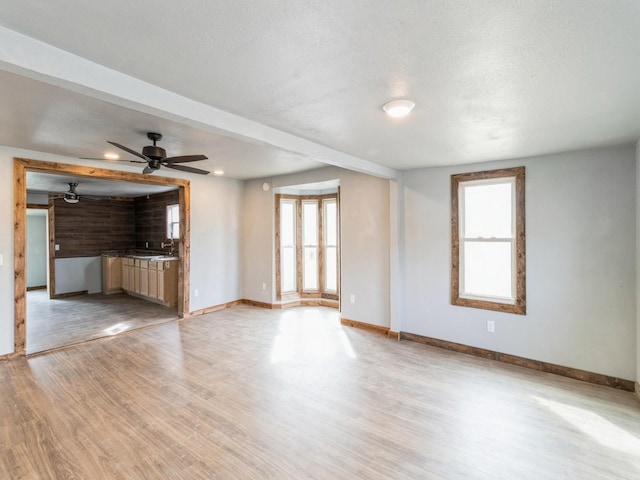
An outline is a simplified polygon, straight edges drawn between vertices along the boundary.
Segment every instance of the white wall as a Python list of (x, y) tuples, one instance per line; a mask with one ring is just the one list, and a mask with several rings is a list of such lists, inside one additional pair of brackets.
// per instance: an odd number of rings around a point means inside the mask
[[(243, 182), (229, 179), (191, 175), (191, 213), (190, 310), (193, 311), (242, 299), (242, 228)], [(194, 294), (198, 289), (198, 297)]]
[[(246, 182), (245, 188), (244, 241), (244, 298), (269, 303), (275, 303), (275, 252), (273, 243), (274, 229), (274, 197), (273, 188), (292, 186), (338, 179), (340, 184), (341, 253), (342, 317), (354, 320), (389, 327), (389, 181), (367, 175), (327, 166), (317, 170), (267, 179), (273, 186), (267, 193), (262, 190), (264, 179)], [(267, 294), (261, 290), (262, 281), (267, 283)], [(351, 294), (355, 295), (356, 303), (352, 305), (349, 300)]]
[(84, 291), (86, 290), (89, 294), (93, 294), (102, 292), (102, 265), (100, 255), (93, 257), (59, 258), (55, 259), (55, 294), (61, 294)]
[(14, 326), (14, 261), (13, 208), (14, 204), (13, 166), (12, 157), (0, 147), (0, 254), (3, 260), (0, 270), (0, 355), (12, 352), (14, 342), (13, 338)]
[[(403, 331), (627, 379), (636, 379), (635, 246), (635, 161), (633, 147), (616, 147), (517, 160), (451, 168), (424, 169), (407, 172), (403, 175), (405, 197), (405, 315)], [(526, 166), (527, 315), (523, 316), (452, 306), (449, 291), (450, 259), (450, 174), (520, 165)], [(487, 333), (486, 322), (494, 319), (496, 333)]]
[(640, 141), (636, 145), (636, 198), (635, 202), (636, 208), (636, 290), (636, 383), (636, 394), (640, 397), (640, 390), (638, 390), (638, 385), (640, 385), (640, 195), (637, 194), (640, 190)]
[[(262, 187), (264, 180), (254, 180), (245, 182), (243, 225), (243, 298), (265, 303), (273, 303), (275, 298), (275, 271), (274, 228), (275, 206), (273, 188), (265, 192)], [(266, 284), (263, 291), (262, 283)]]
[(47, 285), (47, 268), (48, 262), (47, 247), (48, 243), (47, 236), (47, 216), (40, 214), (31, 215), (28, 210), (27, 217), (27, 222), (26, 265), (27, 287), (38, 287)]
[[(190, 310), (194, 310), (233, 301), (242, 298), (241, 228), (242, 218), (243, 182), (211, 176), (184, 175), (170, 170), (162, 170), (161, 176), (189, 178), (191, 185), (191, 279)], [(118, 165), (95, 161), (90, 161), (0, 146), (0, 254), (4, 259), (4, 265), (0, 267), (0, 355), (13, 352), (14, 313), (13, 222), (13, 158), (17, 157), (122, 170), (139, 173), (139, 169), (126, 164)], [(194, 297), (194, 289), (199, 289), (199, 297)]]

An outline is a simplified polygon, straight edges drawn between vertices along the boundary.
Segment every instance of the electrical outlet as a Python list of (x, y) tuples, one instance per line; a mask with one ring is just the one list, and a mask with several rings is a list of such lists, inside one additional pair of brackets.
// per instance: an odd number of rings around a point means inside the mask
[(487, 331), (491, 333), (494, 333), (495, 331), (495, 322), (492, 320), (487, 320)]
[(3, 266), (3, 255), (0, 255), (0, 266)]
[(147, 242), (145, 242), (145, 248), (149, 249), (147, 248), (149, 248), (149, 243)]
[(60, 250), (60, 246), (59, 244), (55, 244), (55, 251), (59, 251)]
[(262, 285), (262, 290), (265, 291), (266, 289), (266, 283), (263, 282)]
[(350, 297), (350, 302), (351, 304), (355, 304), (356, 302), (355, 294), (351, 294)]
[(199, 295), (199, 291), (200, 290), (196, 289), (194, 291), (194, 297), (198, 297)]

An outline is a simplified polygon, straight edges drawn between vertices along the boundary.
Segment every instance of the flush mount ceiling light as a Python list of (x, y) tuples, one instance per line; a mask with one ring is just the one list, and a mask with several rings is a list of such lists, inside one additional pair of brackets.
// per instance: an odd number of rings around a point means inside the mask
[(111, 152), (107, 152), (104, 154), (104, 158), (106, 159), (113, 160), (117, 160), (120, 158), (119, 154)]
[(415, 103), (409, 100), (393, 100), (383, 105), (383, 109), (389, 116), (394, 117), (402, 117), (408, 115), (415, 106)]
[(217, 169), (213, 171), (214, 175), (219, 176), (220, 176), (224, 175), (224, 171), (220, 169)]

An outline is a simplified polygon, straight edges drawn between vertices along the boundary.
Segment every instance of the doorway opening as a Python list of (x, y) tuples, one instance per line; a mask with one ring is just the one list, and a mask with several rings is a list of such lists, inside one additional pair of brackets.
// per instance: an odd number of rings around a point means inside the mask
[[(14, 354), (33, 353), (98, 337), (111, 335), (149, 324), (180, 318), (189, 310), (188, 282), (189, 274), (189, 180), (151, 176), (133, 173), (25, 159), (14, 159), (15, 230), (14, 235), (15, 257), (15, 309)], [(102, 257), (81, 252), (54, 255), (61, 248), (55, 237), (55, 195), (47, 195), (48, 205), (39, 207), (48, 211), (48, 273), (46, 290), (29, 288), (30, 268), (34, 262), (27, 251), (32, 230), (27, 223), (27, 212), (33, 205), (27, 203), (28, 175), (33, 173), (54, 175), (81, 180), (88, 183), (95, 180), (135, 184), (141, 187), (158, 187), (163, 191), (175, 191), (178, 208), (180, 238), (169, 242), (172, 257), (165, 262), (166, 255), (138, 255), (143, 258), (132, 260), (132, 283), (126, 285), (128, 294), (112, 291), (115, 295), (87, 295), (90, 289), (102, 291)], [(134, 290), (134, 285), (139, 287), (141, 280), (149, 290), (149, 279), (153, 280), (152, 294), (159, 299), (158, 291), (166, 292), (169, 287), (162, 281), (166, 277), (175, 282), (175, 297), (171, 311), (156, 302), (149, 291)], [(104, 250), (105, 244), (88, 246), (79, 241), (72, 247)], [(31, 327), (41, 329), (39, 340), (31, 337)], [(84, 321), (90, 328), (78, 336), (78, 329)], [(92, 202), (101, 202), (86, 196), (84, 205), (89, 206)], [(104, 202), (98, 207), (109, 212), (109, 203)], [(109, 202), (126, 202), (127, 198), (117, 197)], [(125, 272), (119, 263), (114, 272)], [(119, 248), (111, 258), (120, 259)], [(70, 316), (75, 316), (75, 322), (63, 321)], [(111, 229), (107, 226), (103, 236), (110, 235)], [(79, 276), (90, 279), (79, 284)], [(103, 214), (98, 221), (108, 224)], [(90, 285), (80, 290), (73, 285)], [(134, 278), (134, 270), (138, 266), (138, 275)], [(162, 229), (163, 240), (166, 230), (163, 224)], [(120, 288), (126, 287), (120, 279)], [(144, 266), (145, 276), (140, 275)], [(67, 247), (73, 242), (66, 240)], [(165, 277), (171, 269), (171, 276)], [(50, 299), (57, 299), (53, 305)]]

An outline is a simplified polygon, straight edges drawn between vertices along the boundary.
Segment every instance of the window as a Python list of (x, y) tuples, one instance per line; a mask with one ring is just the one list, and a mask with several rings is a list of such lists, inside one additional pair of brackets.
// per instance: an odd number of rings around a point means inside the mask
[(452, 212), (452, 245), (451, 304), (520, 314), (526, 314), (525, 273), (525, 202), (524, 187), (525, 171), (524, 167), (456, 175), (451, 176)]
[(318, 200), (302, 200), (302, 206), (303, 256), (302, 260), (303, 280), (303, 291), (318, 291), (318, 231)]
[(324, 242), (324, 292), (337, 293), (337, 236), (337, 202), (335, 198), (332, 198), (323, 200)]
[(278, 228), (276, 235), (276, 284), (277, 298), (323, 298), (338, 300), (338, 221), (337, 194), (296, 196), (277, 194), (276, 199), (276, 224)]
[(179, 204), (167, 205), (167, 239), (180, 239), (179, 218)]
[(281, 291), (284, 293), (297, 292), (296, 271), (296, 256), (297, 251), (296, 246), (296, 202), (292, 200), (287, 200), (283, 199), (280, 203), (280, 253)]

